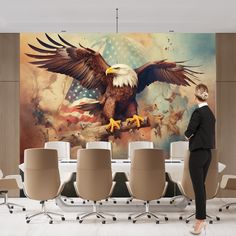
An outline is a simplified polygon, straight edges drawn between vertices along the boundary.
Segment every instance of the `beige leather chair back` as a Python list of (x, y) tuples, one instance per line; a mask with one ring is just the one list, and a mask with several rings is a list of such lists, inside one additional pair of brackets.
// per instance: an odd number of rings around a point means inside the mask
[(186, 196), (190, 199), (195, 199), (194, 194), (194, 192), (189, 171), (189, 160), (190, 152), (188, 152), (190, 151), (186, 152), (186, 157), (185, 155), (184, 162), (183, 173), (181, 183), (181, 185), (185, 194), (185, 196)]
[(158, 199), (162, 197), (165, 187), (165, 181), (166, 183), (165, 174), (165, 169), (164, 154), (162, 150), (156, 149), (139, 149), (134, 151), (133, 161), (131, 163), (130, 175), (130, 179), (129, 183), (134, 198), (140, 199), (145, 201), (149, 201), (153, 200)]
[(213, 149), (211, 150), (212, 154), (212, 159), (208, 172), (206, 179), (206, 197), (207, 199), (211, 199), (215, 197), (217, 194), (219, 187), (219, 176), (218, 163), (219, 159), (218, 157), (218, 153), (216, 149)]
[[(212, 159), (208, 172), (206, 179), (205, 185), (206, 191), (206, 195), (207, 199), (211, 199), (215, 197), (217, 193), (219, 185), (218, 162), (217, 150), (213, 149), (212, 152)], [(189, 153), (190, 155), (189, 151), (184, 159), (184, 164), (183, 175), (181, 183), (183, 189), (185, 194), (188, 198), (193, 200), (195, 199), (194, 192), (190, 176), (189, 169)]]
[(57, 151), (52, 149), (35, 148), (31, 149), (26, 149), (24, 152), (24, 163), (25, 165), (24, 180), (26, 195), (30, 198), (35, 200), (39, 200), (39, 201), (52, 199), (56, 197), (58, 193), (60, 186), (60, 177), (58, 167), (58, 160)]
[(80, 197), (87, 200), (98, 201), (109, 197), (112, 185), (112, 176), (111, 163), (110, 150), (102, 149), (79, 149), (78, 152), (77, 173), (76, 178), (76, 186)]

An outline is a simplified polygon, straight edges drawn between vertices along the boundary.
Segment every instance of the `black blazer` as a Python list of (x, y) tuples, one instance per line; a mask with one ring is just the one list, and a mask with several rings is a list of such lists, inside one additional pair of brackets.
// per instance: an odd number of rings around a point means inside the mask
[(194, 111), (192, 115), (186, 131), (185, 132), (185, 137), (190, 138), (189, 141), (189, 150), (192, 151), (199, 149), (211, 149), (215, 148), (215, 117), (213, 113), (209, 107), (207, 106), (203, 106), (200, 108), (198, 108)]

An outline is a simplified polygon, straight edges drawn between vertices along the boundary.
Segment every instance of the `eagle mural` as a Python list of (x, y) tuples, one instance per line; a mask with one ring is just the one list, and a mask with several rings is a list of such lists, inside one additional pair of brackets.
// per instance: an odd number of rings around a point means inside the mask
[(186, 61), (174, 62), (169, 62), (165, 60), (148, 62), (140, 67), (134, 69), (125, 64), (119, 64), (109, 65), (99, 52), (95, 51), (80, 44), (77, 48), (59, 35), (58, 36), (58, 42), (47, 34), (45, 34), (48, 40), (47, 43), (37, 38), (36, 39), (43, 48), (37, 47), (31, 44), (27, 45), (37, 53), (33, 54), (26, 53), (26, 55), (37, 60), (30, 62), (30, 63), (47, 70), (51, 72), (63, 74), (71, 77), (78, 81), (84, 87), (88, 89), (95, 89), (99, 90), (99, 96), (97, 100), (86, 104), (79, 105), (79, 109), (96, 114), (98, 111), (102, 117), (105, 125), (107, 123), (107, 130), (113, 132), (120, 127), (121, 121), (126, 120), (131, 123), (135, 122), (138, 128), (143, 121), (143, 117), (138, 115), (138, 105), (136, 101), (136, 94), (141, 93), (146, 87), (155, 82), (162, 82), (182, 86), (189, 86), (196, 83), (194, 81), (199, 73), (191, 69), (191, 66), (187, 66), (183, 64)]

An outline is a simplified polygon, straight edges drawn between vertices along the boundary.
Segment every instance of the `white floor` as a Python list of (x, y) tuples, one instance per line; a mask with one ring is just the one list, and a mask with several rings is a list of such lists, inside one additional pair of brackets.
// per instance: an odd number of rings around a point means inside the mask
[[(124, 235), (133, 236), (146, 236), (159, 235), (178, 236), (190, 235), (189, 231), (192, 225), (191, 223), (187, 224), (183, 221), (178, 220), (180, 213), (176, 212), (168, 212), (169, 222), (161, 221), (159, 225), (149, 219), (145, 219), (134, 224), (127, 220), (128, 213), (116, 213), (117, 218), (117, 222), (108, 222), (105, 224), (101, 224), (99, 220), (92, 219), (85, 221), (80, 225), (76, 219), (76, 213), (65, 213), (66, 221), (60, 221), (59, 219), (51, 225), (48, 223), (48, 219), (44, 217), (36, 218), (26, 225), (25, 218), (26, 214), (30, 214), (34, 213), (38, 210), (40, 210), (40, 206), (38, 202), (23, 198), (16, 199), (11, 199), (9, 201), (24, 205), (28, 210), (25, 212), (15, 209), (13, 214), (10, 214), (8, 210), (5, 206), (0, 206), (0, 236), (47, 236), (51, 235), (62, 236), (111, 236), (126, 236)], [(226, 202), (231, 201), (236, 201), (236, 199), (215, 199), (208, 202), (208, 213), (213, 214), (217, 214), (221, 219), (221, 220), (211, 225), (207, 224), (207, 228), (206, 235), (223, 236), (236, 236), (236, 206), (234, 206), (228, 210), (223, 210), (223, 212), (218, 212), (218, 208)], [(63, 212), (56, 206), (54, 201), (50, 201), (47, 205), (48, 210), (58, 212)], [(186, 214), (190, 212), (194, 209), (194, 206), (188, 206), (185, 211)]]

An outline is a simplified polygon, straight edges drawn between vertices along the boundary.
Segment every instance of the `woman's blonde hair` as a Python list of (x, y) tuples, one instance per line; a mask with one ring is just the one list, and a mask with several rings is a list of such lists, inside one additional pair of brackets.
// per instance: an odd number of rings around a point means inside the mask
[(209, 95), (208, 93), (208, 89), (206, 85), (204, 84), (198, 84), (195, 89), (195, 96), (196, 96), (198, 100), (203, 102), (207, 100)]

